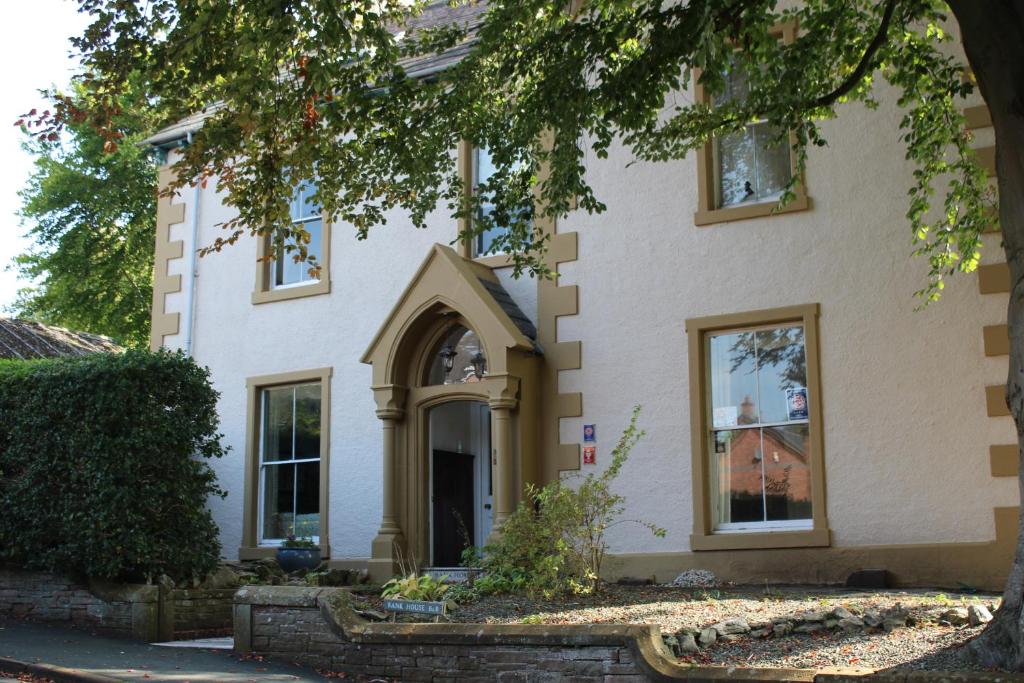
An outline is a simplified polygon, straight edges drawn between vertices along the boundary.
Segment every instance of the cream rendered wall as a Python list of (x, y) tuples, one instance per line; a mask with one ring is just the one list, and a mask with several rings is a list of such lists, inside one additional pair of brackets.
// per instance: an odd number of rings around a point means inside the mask
[[(589, 160), (589, 179), (609, 210), (598, 217), (574, 212), (559, 229), (579, 232), (579, 261), (562, 265), (562, 284), (579, 284), (580, 314), (559, 319), (560, 340), (582, 340), (582, 370), (561, 372), (561, 392), (583, 391), (584, 416), (562, 422), (562, 442), (579, 442), (582, 423), (598, 423), (598, 467), (603, 465), (634, 404), (643, 404), (642, 425), (648, 432), (618, 482), (628, 502), (627, 516), (653, 521), (670, 530), (661, 540), (623, 526), (611, 532), (612, 552), (688, 551), (692, 520), (686, 318), (814, 302), (821, 303), (820, 329), (828, 515), (836, 546), (991, 540), (993, 506), (1017, 505), (1016, 481), (989, 476), (988, 444), (1014, 442), (1010, 419), (986, 417), (983, 386), (1005, 382), (1006, 358), (984, 358), (981, 327), (1005, 321), (1005, 296), (980, 296), (974, 275), (951, 277), (942, 302), (918, 313), (912, 293), (924, 283), (925, 262), (910, 257), (910, 233), (904, 216), (911, 171), (897, 138), (898, 110), (888, 105), (878, 113), (851, 106), (825, 128), (831, 146), (811, 153), (807, 177), (812, 210), (701, 228), (691, 222), (697, 205), (696, 160), (627, 166), (628, 153), (617, 149), (607, 161)], [(232, 452), (214, 466), (229, 497), (211, 501), (227, 557), (233, 556), (241, 538), (245, 429), (245, 379), (251, 376), (328, 366), (334, 370), (331, 386), (330, 540), (333, 558), (365, 558), (381, 517), (381, 436), (370, 387), (371, 369), (358, 360), (433, 242), (449, 243), (456, 235), (455, 223), (439, 210), (426, 230), (416, 230), (397, 213), (361, 243), (344, 224), (332, 227), (331, 294), (252, 306), (250, 299), (255, 276), (256, 243), (250, 238), (198, 262), (194, 354), (198, 363), (209, 366), (220, 397), (221, 427)], [(229, 214), (211, 186), (202, 192), (199, 245), (210, 243)], [(498, 275), (527, 315), (536, 318), (536, 282), (510, 279), (507, 268)], [(990, 236), (990, 261), (999, 260), (997, 239)], [(188, 277), (173, 305), (183, 306)]]
[[(579, 442), (582, 423), (598, 424), (598, 469), (603, 465), (634, 404), (644, 405), (641, 424), (649, 432), (621, 473), (619, 488), (629, 499), (625, 516), (652, 521), (670, 530), (664, 541), (622, 526), (611, 532), (611, 552), (667, 552), (688, 550), (693, 521), (690, 470), (689, 373), (684, 322), (687, 318), (817, 302), (821, 304), (820, 335), (828, 516), (835, 546), (992, 540), (993, 507), (1018, 504), (1017, 481), (990, 477), (988, 444), (1016, 442), (1011, 420), (986, 416), (984, 385), (1005, 383), (1007, 358), (985, 358), (982, 346), (982, 326), (1006, 321), (1006, 295), (979, 296), (975, 274), (951, 277), (941, 302), (917, 313), (914, 292), (925, 284), (926, 262), (911, 258), (910, 231), (905, 215), (912, 175), (896, 133), (900, 114), (894, 105), (873, 113), (849, 105), (839, 119), (823, 126), (830, 146), (811, 151), (806, 182), (814, 207), (809, 211), (697, 228), (691, 223), (697, 200), (694, 157), (677, 164), (638, 164), (626, 169), (622, 152), (603, 162), (590, 158), (588, 179), (609, 208), (603, 216), (572, 215), (559, 229), (579, 232), (579, 261), (563, 266), (563, 284), (579, 284), (580, 315), (560, 319), (560, 340), (582, 339), (582, 370), (562, 373), (561, 391), (583, 391), (584, 417), (562, 421), (562, 442)], [(998, 236), (989, 236), (985, 262), (1001, 261)]]

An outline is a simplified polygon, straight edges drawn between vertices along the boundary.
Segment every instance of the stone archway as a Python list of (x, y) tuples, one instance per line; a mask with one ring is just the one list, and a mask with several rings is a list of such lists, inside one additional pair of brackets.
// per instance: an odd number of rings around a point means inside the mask
[[(431, 407), (453, 400), (485, 401), (491, 412), (491, 459), (494, 494), (494, 526), (495, 532), (518, 504), (524, 484), (538, 482), (542, 465), (538, 460), (539, 353), (535, 328), (507, 294), (490, 268), (457, 255), (451, 248), (435, 244), (362, 358), (373, 366), (372, 388), (382, 429), (382, 521), (371, 548), (370, 575), (376, 581), (394, 575), (398, 553), (423, 561), (428, 557), (428, 413)], [(487, 374), (474, 383), (430, 384), (427, 377), (438, 345), (456, 324), (476, 333), (486, 358)]]

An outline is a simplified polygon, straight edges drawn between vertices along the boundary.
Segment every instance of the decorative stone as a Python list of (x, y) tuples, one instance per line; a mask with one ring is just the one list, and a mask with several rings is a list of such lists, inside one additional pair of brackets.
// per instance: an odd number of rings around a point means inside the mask
[(978, 604), (973, 604), (968, 606), (967, 610), (968, 616), (968, 621), (971, 626), (976, 626), (990, 622), (993, 618), (992, 614), (985, 606)]
[(716, 587), (719, 585), (719, 581), (713, 572), (701, 569), (689, 569), (679, 574), (669, 585), (674, 587), (689, 588), (705, 588)]
[(662, 639), (667, 649), (675, 655), (679, 657), (679, 647), (680, 645), (678, 639), (673, 635), (662, 635)]
[(881, 626), (886, 632), (890, 632), (895, 629), (907, 626), (909, 612), (899, 604), (893, 607), (885, 610), (881, 613), (882, 622)]
[(756, 629), (752, 629), (749, 634), (751, 637), (758, 638), (765, 638), (773, 633), (773, 629), (770, 625), (769, 627)]
[(693, 635), (689, 633), (682, 633), (678, 635), (678, 654), (682, 655), (698, 653), (700, 650)]
[(961, 626), (967, 624), (969, 620), (968, 608), (953, 608), (945, 611), (939, 616), (939, 622), (955, 626)]
[(793, 628), (793, 633), (805, 633), (810, 634), (819, 632), (825, 629), (823, 623), (810, 621), (798, 625)]
[(864, 626), (863, 620), (854, 616), (848, 618), (840, 619), (836, 626), (846, 632), (855, 632), (861, 630)]
[(871, 628), (876, 628), (881, 626), (883, 619), (879, 612), (875, 610), (868, 610), (863, 617), (863, 621), (866, 627)]
[(808, 611), (799, 613), (795, 616), (795, 620), (806, 622), (823, 622), (827, 617), (829, 613), (823, 610), (816, 610), (812, 611)]
[(786, 621), (779, 621), (774, 624), (773, 628), (773, 632), (776, 637), (779, 637), (789, 635), (793, 630), (793, 623)]
[(716, 642), (719, 633), (713, 628), (706, 628), (701, 631), (698, 639), (700, 644), (706, 647)]
[(743, 618), (730, 618), (721, 622), (715, 623), (712, 627), (720, 636), (742, 634), (748, 633), (751, 629), (748, 623)]
[(838, 606), (832, 610), (829, 614), (829, 618), (839, 621), (846, 619), (853, 618), (854, 616), (851, 612), (842, 606)]

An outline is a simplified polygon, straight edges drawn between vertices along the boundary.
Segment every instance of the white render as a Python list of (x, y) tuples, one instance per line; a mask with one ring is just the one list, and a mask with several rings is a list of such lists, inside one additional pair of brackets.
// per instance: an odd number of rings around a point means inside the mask
[[(584, 416), (561, 421), (562, 442), (579, 443), (584, 422), (598, 425), (598, 468), (606, 459), (634, 404), (644, 405), (640, 424), (648, 432), (617, 482), (628, 501), (627, 517), (651, 521), (669, 529), (664, 540), (621, 526), (611, 532), (611, 553), (687, 552), (693, 524), (690, 473), (689, 373), (684, 322), (689, 318), (811, 303), (820, 303), (820, 346), (827, 512), (834, 546), (988, 541), (994, 538), (993, 507), (1018, 505), (1017, 480), (990, 476), (988, 445), (1015, 442), (1012, 420), (986, 415), (984, 387), (1005, 382), (1006, 359), (984, 357), (981, 328), (1005, 321), (1006, 295), (979, 295), (976, 274), (950, 277), (942, 301), (919, 312), (913, 292), (925, 284), (926, 262), (911, 257), (910, 232), (905, 216), (912, 169), (897, 138), (898, 110), (891, 104), (874, 113), (852, 105), (824, 128), (830, 147), (811, 151), (806, 178), (811, 210), (702, 227), (692, 224), (697, 205), (696, 160), (629, 166), (628, 151), (615, 149), (608, 160), (589, 159), (589, 180), (609, 210), (600, 216), (576, 212), (560, 222), (559, 232), (578, 232), (579, 260), (562, 266), (561, 283), (579, 285), (579, 315), (559, 319), (559, 340), (582, 341), (582, 369), (561, 372), (561, 392), (582, 391)], [(211, 501), (226, 556), (233, 557), (241, 542), (246, 416), (246, 377), (331, 366), (330, 541), (333, 559), (366, 558), (381, 520), (382, 438), (371, 390), (371, 368), (359, 359), (433, 243), (449, 244), (457, 237), (455, 222), (438, 210), (426, 230), (416, 230), (398, 213), (362, 243), (343, 224), (332, 227), (330, 294), (255, 305), (250, 300), (255, 278), (256, 242), (251, 238), (199, 260), (196, 284), (193, 356), (210, 369), (220, 400), (221, 427), (230, 453), (214, 465), (228, 498)], [(172, 228), (172, 239), (185, 239), (185, 256), (170, 263), (170, 273), (183, 273), (183, 291), (166, 297), (167, 312), (181, 311), (184, 331), (190, 252), (214, 239), (230, 214), (211, 186), (200, 191), (199, 245), (188, 244), (192, 205), (188, 190), (179, 200), (188, 204), (184, 222)], [(536, 322), (537, 288), (532, 280), (513, 281), (505, 271), (500, 278), (522, 309)], [(996, 236), (988, 236), (985, 262), (1003, 261)], [(182, 333), (164, 340), (175, 349), (184, 342)]]

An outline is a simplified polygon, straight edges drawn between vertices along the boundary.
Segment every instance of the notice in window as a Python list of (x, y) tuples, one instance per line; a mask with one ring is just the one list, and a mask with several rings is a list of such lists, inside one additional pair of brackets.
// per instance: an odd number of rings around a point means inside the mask
[(736, 406), (723, 406), (719, 407), (715, 407), (713, 411), (713, 425), (714, 429), (733, 427), (737, 425), (738, 415), (738, 410)]
[(795, 387), (786, 389), (786, 398), (788, 417), (789, 421), (808, 420), (807, 388), (803, 387)]

